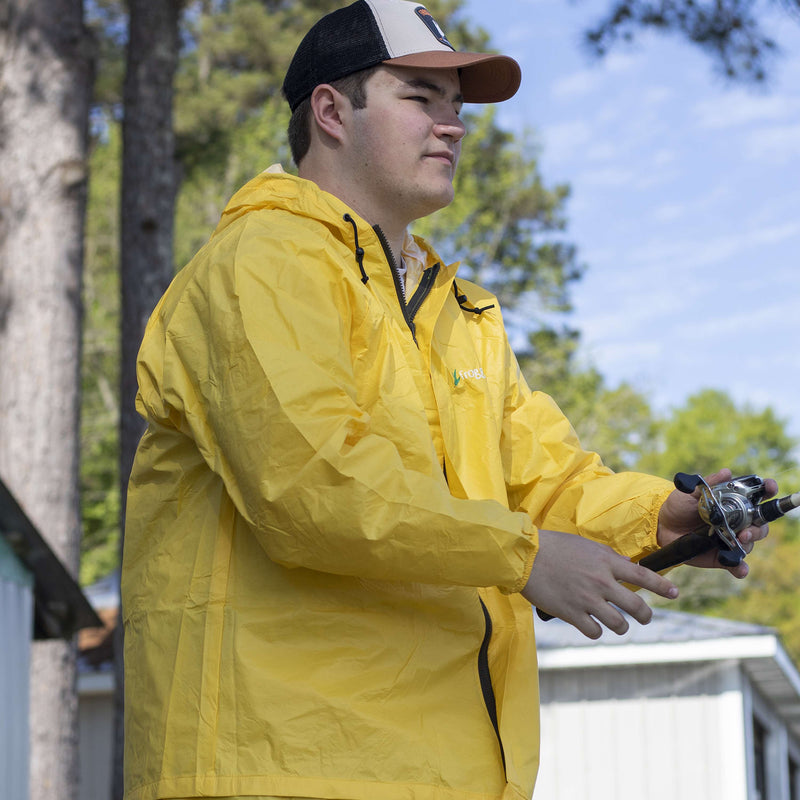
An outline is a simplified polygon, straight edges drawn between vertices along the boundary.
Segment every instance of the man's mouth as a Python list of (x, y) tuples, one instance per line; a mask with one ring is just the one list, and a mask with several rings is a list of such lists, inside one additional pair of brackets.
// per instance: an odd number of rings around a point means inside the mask
[(427, 157), (445, 162), (452, 166), (454, 162), (454, 154), (449, 151), (440, 151), (436, 152), (427, 154)]

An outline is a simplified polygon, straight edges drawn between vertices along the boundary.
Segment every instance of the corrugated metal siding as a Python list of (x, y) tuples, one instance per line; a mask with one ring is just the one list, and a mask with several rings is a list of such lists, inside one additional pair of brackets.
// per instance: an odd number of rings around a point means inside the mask
[(30, 585), (10, 577), (8, 569), (5, 575), (0, 577), (0, 687), (0, 796), (5, 800), (28, 800), (29, 727), (28, 723), (30, 651), (33, 626), (33, 597)]
[(541, 673), (541, 767), (533, 800), (746, 800), (746, 775), (741, 674), (737, 666), (727, 663), (701, 663), (669, 664), (634, 667), (549, 671)]
[(79, 698), (80, 776), (79, 800), (110, 800), (112, 778), (111, 773), (114, 735), (113, 722), (113, 699), (110, 686), (109, 691), (101, 693), (81, 693)]

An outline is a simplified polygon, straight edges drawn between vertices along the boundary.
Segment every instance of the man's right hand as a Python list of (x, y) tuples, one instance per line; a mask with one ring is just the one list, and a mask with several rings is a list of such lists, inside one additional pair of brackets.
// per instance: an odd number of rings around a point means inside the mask
[(529, 578), (521, 594), (540, 609), (573, 625), (589, 638), (597, 639), (603, 633), (598, 621), (620, 636), (628, 630), (628, 622), (618, 609), (623, 610), (642, 624), (647, 624), (652, 616), (652, 610), (639, 595), (622, 585), (621, 582), (640, 587), (671, 600), (678, 596), (678, 588), (666, 578), (621, 556), (609, 547), (573, 534), (546, 530), (539, 530), (539, 549)]

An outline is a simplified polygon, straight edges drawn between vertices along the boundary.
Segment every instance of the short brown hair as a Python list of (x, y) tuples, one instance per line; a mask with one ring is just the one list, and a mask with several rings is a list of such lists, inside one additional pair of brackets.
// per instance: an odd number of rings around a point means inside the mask
[[(307, 153), (310, 146), (311, 105), (310, 97), (303, 100), (297, 107), (291, 117), (288, 128), (288, 139), (294, 163), (298, 166)], [(352, 73), (329, 84), (339, 92), (348, 98), (354, 109), (362, 109), (366, 107), (366, 82), (379, 67), (372, 67)]]

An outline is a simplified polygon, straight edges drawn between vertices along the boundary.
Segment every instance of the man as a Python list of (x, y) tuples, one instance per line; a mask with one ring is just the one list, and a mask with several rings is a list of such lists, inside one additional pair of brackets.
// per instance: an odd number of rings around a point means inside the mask
[[(361, 0), (317, 22), (299, 47), (283, 87), (293, 112), (290, 137), (299, 177), (271, 168), (234, 195), (208, 245), (178, 275), (149, 322), (140, 356), (138, 408), (148, 421), (131, 477), (123, 577), (126, 647), (126, 798), (133, 800), (206, 796), (340, 798), (352, 800), (530, 798), (538, 765), (537, 686), (531, 602), (596, 638), (602, 624), (621, 634), (628, 626), (618, 607), (645, 624), (651, 611), (622, 581), (670, 598), (678, 593), (670, 581), (632, 562), (698, 525), (696, 502), (654, 476), (612, 473), (581, 447), (567, 420), (547, 396), (529, 391), (511, 353), (495, 298), (456, 276), (407, 226), (449, 203), (464, 131), (461, 103), (498, 101), (514, 95), (520, 68), (504, 56), (456, 53), (423, 6), (403, 0)], [(741, 535), (748, 550), (767, 530), (750, 528)]]

